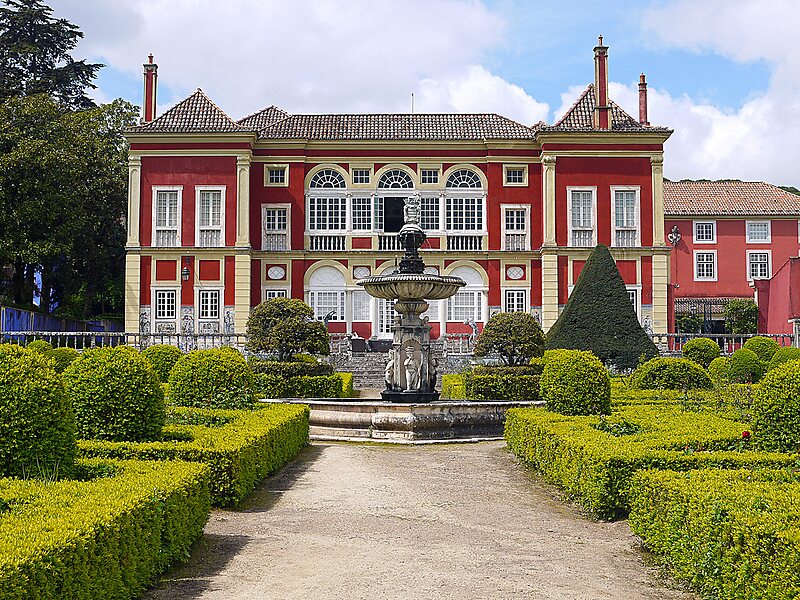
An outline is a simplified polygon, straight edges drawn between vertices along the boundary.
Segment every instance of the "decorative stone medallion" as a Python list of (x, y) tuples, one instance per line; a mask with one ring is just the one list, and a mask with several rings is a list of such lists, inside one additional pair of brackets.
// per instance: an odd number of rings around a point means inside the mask
[(506, 271), (506, 275), (509, 280), (521, 280), (524, 276), (524, 269), (519, 266), (509, 266)]
[(362, 279), (366, 277), (370, 276), (371, 272), (369, 267), (365, 266), (356, 266), (353, 271), (353, 277), (356, 279)]
[(268, 278), (272, 280), (281, 280), (285, 278), (286, 274), (285, 268), (281, 266), (274, 265), (269, 268), (267, 272)]

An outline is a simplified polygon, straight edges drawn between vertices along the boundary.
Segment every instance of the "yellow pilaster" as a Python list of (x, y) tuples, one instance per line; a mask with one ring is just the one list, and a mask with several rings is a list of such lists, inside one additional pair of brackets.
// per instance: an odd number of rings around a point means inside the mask
[(249, 156), (239, 156), (237, 159), (237, 229), (236, 246), (240, 248), (246, 247), (250, 248), (250, 202), (249, 198), (250, 180), (250, 164), (251, 160)]
[(127, 247), (138, 247), (140, 244), (139, 236), (140, 230), (140, 207), (141, 185), (141, 157), (137, 156), (130, 156), (129, 162), (128, 212), (127, 227)]
[(660, 246), (665, 244), (664, 217), (664, 202), (663, 165), (663, 155), (651, 156), (652, 181), (653, 203), (653, 246)]
[(558, 293), (558, 258), (557, 254), (542, 254), (542, 327), (545, 332), (553, 325), (558, 318), (559, 314)]
[(129, 333), (135, 333), (139, 332), (140, 303), (140, 254), (129, 251), (126, 256), (125, 277), (125, 331)]
[(251, 271), (251, 258), (249, 252), (237, 253), (235, 260), (235, 333), (245, 333), (247, 321), (249, 315), (250, 309)]
[(665, 254), (654, 254), (652, 263), (653, 275), (652, 273), (653, 301), (652, 307), (653, 315), (653, 333), (666, 333), (668, 328), (668, 293), (667, 295), (669, 280), (669, 256)]
[(556, 246), (556, 157), (547, 155), (541, 158), (543, 173), (542, 181), (543, 189), (542, 197), (543, 199), (544, 232), (544, 246)]

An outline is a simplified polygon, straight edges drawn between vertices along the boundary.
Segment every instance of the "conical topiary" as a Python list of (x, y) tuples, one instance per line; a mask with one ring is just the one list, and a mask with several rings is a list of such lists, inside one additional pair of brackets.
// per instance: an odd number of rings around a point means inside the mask
[(592, 351), (603, 363), (621, 369), (632, 369), (637, 367), (642, 356), (648, 359), (658, 356), (658, 350), (641, 326), (629, 298), (625, 285), (614, 260), (606, 246), (598, 245), (590, 255), (576, 283), (568, 302), (559, 318), (547, 334), (546, 345), (547, 349), (566, 348)]

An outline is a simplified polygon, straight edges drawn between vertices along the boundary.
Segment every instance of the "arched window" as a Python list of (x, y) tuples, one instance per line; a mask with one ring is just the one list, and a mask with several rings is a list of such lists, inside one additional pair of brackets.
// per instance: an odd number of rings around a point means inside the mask
[(467, 169), (459, 169), (450, 174), (446, 183), (446, 188), (450, 189), (457, 188), (481, 188), (482, 184), (479, 176), (474, 171)]
[(336, 268), (329, 266), (323, 266), (316, 269), (310, 276), (308, 286), (309, 304), (314, 311), (314, 315), (317, 320), (322, 320), (329, 314), (329, 321), (345, 321), (345, 282), (344, 275)]
[(398, 169), (392, 169), (385, 172), (381, 177), (378, 183), (378, 188), (383, 189), (410, 189), (414, 187), (412, 179), (405, 171)]
[(476, 322), (483, 322), (483, 301), (486, 290), (483, 277), (475, 268), (467, 266), (455, 268), (449, 275), (459, 277), (468, 284), (447, 301), (447, 320), (453, 322), (467, 323)]
[(332, 169), (322, 169), (316, 173), (312, 178), (309, 185), (310, 189), (341, 189), (346, 188), (345, 178), (337, 171)]

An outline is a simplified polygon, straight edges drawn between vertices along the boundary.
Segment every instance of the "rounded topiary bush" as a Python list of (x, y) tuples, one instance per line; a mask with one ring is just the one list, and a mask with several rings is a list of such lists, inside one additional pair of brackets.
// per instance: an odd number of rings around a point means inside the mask
[(53, 349), (53, 345), (44, 340), (37, 339), (32, 341), (27, 344), (26, 348), (29, 350), (40, 353), (44, 353), (48, 351)]
[(72, 399), (78, 434), (81, 438), (117, 441), (145, 441), (159, 438), (165, 422), (165, 406), (163, 390), (150, 364), (135, 350), (126, 346), (87, 349), (66, 370), (63, 375), (67, 392)]
[(682, 354), (684, 358), (692, 361), (698, 364), (704, 368), (708, 368), (711, 362), (721, 354), (721, 349), (717, 342), (708, 338), (695, 338), (688, 341), (683, 345)]
[(768, 451), (795, 452), (800, 451), (800, 362), (788, 362), (771, 370), (757, 387), (752, 408), (754, 436), (757, 445), (760, 449)]
[(730, 357), (718, 357), (711, 362), (708, 368), (708, 373), (712, 381), (716, 384), (724, 383), (728, 381), (729, 375)]
[(183, 352), (175, 346), (164, 344), (159, 344), (148, 347), (142, 352), (142, 356), (151, 364), (160, 382), (164, 383), (168, 381), (170, 372), (172, 368), (183, 356)]
[(750, 338), (744, 343), (743, 348), (753, 351), (762, 362), (768, 363), (780, 347), (774, 339), (762, 336), (757, 336)]
[(54, 361), (56, 372), (63, 373), (69, 366), (72, 362), (80, 356), (80, 354), (76, 349), (67, 347), (57, 347), (45, 352), (44, 355)]
[(730, 359), (728, 371), (728, 380), (733, 383), (755, 383), (759, 381), (763, 374), (764, 370), (764, 364), (758, 357), (754, 351), (744, 348), (740, 348), (733, 353)]
[(772, 357), (768, 365), (767, 370), (769, 371), (784, 363), (796, 360), (800, 360), (800, 348), (790, 347), (784, 347), (778, 349)]
[(550, 350), (545, 352), (544, 367), (540, 380), (540, 397), (547, 402), (548, 409), (561, 414), (571, 415), (610, 414), (610, 379), (607, 371), (598, 358), (589, 351), (573, 350)]
[(10, 344), (2, 344), (0, 348), (0, 477), (12, 476), (23, 477), (41, 476), (50, 479), (56, 476), (69, 476), (72, 472), (76, 451), (74, 418), (61, 378), (54, 370), (51, 362), (39, 353)]
[(183, 356), (172, 369), (169, 379), (170, 401), (176, 405), (209, 408), (222, 408), (235, 409), (252, 407), (255, 400), (255, 390), (253, 373), (240, 353), (227, 347), (217, 349), (197, 350)]
[(713, 387), (712, 381), (707, 372), (700, 365), (693, 361), (685, 358), (676, 358), (660, 357), (649, 360), (637, 368), (630, 378), (630, 386), (639, 389), (669, 389), (673, 390), (692, 389), (709, 389)]

